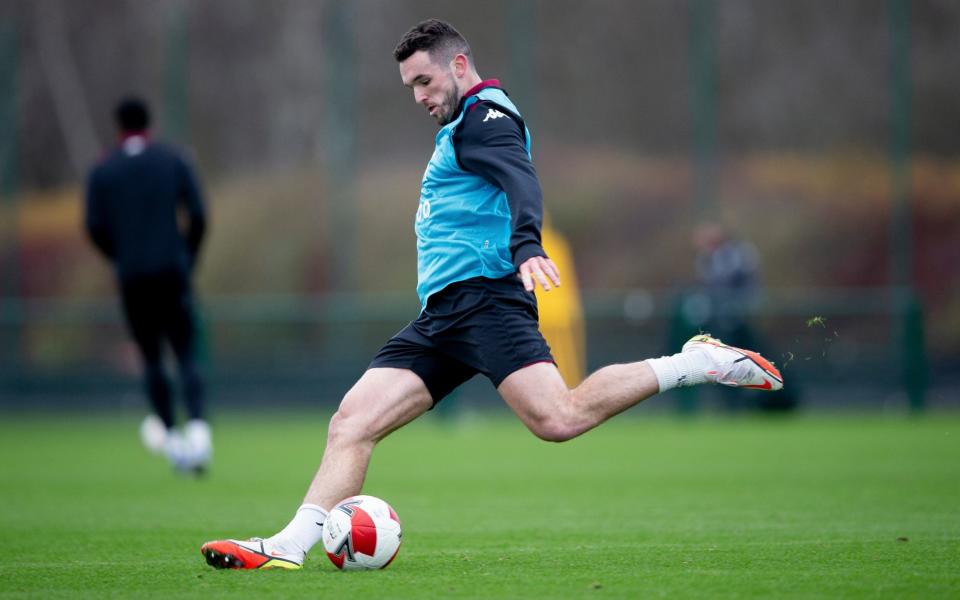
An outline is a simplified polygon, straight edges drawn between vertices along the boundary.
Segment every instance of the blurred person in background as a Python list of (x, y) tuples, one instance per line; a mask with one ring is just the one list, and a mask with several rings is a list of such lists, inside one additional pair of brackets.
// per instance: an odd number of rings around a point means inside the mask
[(745, 345), (753, 347), (754, 335), (749, 323), (749, 317), (755, 310), (760, 297), (759, 274), (759, 258), (755, 246), (747, 240), (735, 238), (722, 224), (711, 221), (699, 224), (694, 231), (693, 240), (697, 253), (695, 261), (698, 284), (708, 307), (704, 323), (706, 330), (736, 345)]
[[(735, 235), (718, 221), (705, 221), (696, 227), (693, 234), (693, 243), (697, 252), (695, 263), (698, 285), (699, 326), (702, 330), (735, 346), (753, 348), (769, 351), (752, 323), (762, 296), (759, 253), (751, 242)], [(728, 408), (733, 410), (744, 407), (766, 410), (790, 410), (796, 407), (796, 386), (769, 394), (737, 394), (728, 388), (719, 390)]]
[[(530, 156), (530, 136), (519, 111), (496, 80), (479, 77), (467, 41), (448, 23), (430, 19), (407, 31), (394, 51), (402, 82), (440, 127), (423, 179), (414, 228), (417, 236), (419, 316), (384, 345), (332, 416), (321, 464), (299, 509), (286, 527), (272, 537), (208, 541), (200, 549), (207, 563), (218, 569), (301, 568), (307, 552), (323, 538), (327, 512), (340, 501), (360, 493), (374, 447), (382, 438), (428, 411), (461, 384), (481, 372), (533, 434), (546, 441), (560, 442), (572, 439), (651, 396), (674, 387), (709, 383), (777, 390), (783, 385), (778, 371), (757, 353), (733, 348), (707, 336), (694, 336), (677, 355), (601, 368), (571, 390), (565, 383), (538, 326), (538, 310), (534, 290), (538, 284), (545, 292), (561, 284), (557, 265), (545, 254), (541, 239), (543, 212), (541, 187)], [(345, 548), (337, 560), (353, 560), (351, 551)]]
[[(113, 112), (119, 136), (118, 144), (91, 169), (86, 186), (85, 225), (94, 244), (113, 265), (129, 330), (142, 358), (145, 388), (152, 410), (140, 427), (142, 442), (152, 452), (165, 455), (178, 470), (200, 473), (207, 468), (212, 456), (211, 432), (205, 416), (204, 388), (196, 363), (197, 327), (194, 313), (191, 281), (206, 228), (206, 215), (201, 189), (192, 167), (176, 149), (149, 138), (150, 112), (145, 100), (131, 96), (120, 101)], [(188, 419), (181, 431), (175, 428), (176, 421), (172, 390), (163, 366), (164, 343), (170, 344), (178, 362)]]

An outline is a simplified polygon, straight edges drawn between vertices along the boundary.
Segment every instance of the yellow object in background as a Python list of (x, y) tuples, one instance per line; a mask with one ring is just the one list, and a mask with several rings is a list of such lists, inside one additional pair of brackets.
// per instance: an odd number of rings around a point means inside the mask
[(560, 272), (561, 286), (545, 293), (538, 285), (535, 291), (539, 308), (540, 330), (549, 345), (562, 377), (569, 387), (577, 386), (584, 378), (586, 350), (585, 329), (579, 288), (569, 244), (561, 234), (545, 223), (542, 232), (542, 244), (547, 254), (557, 266)]

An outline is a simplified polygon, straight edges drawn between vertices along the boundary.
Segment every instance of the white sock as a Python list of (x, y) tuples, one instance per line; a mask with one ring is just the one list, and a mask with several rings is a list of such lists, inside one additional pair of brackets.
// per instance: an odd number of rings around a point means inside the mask
[(713, 367), (712, 362), (706, 352), (700, 351), (690, 351), (648, 360), (646, 361), (653, 370), (657, 378), (660, 392), (679, 387), (685, 387), (708, 382), (705, 372)]
[(320, 541), (322, 534), (322, 526), (329, 512), (317, 505), (306, 503), (301, 505), (294, 517), (284, 529), (270, 538), (271, 542), (277, 546), (279, 550), (286, 552), (300, 552), (305, 555), (314, 545)]

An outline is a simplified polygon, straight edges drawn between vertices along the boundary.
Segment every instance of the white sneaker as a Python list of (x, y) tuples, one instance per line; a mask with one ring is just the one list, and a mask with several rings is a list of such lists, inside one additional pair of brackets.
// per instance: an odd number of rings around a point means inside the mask
[(191, 459), (195, 470), (198, 466), (204, 469), (209, 465), (212, 460), (213, 453), (212, 436), (211, 429), (208, 423), (203, 420), (195, 419), (187, 422), (184, 427), (183, 434), (191, 455)]
[(168, 459), (178, 471), (200, 474), (206, 471), (212, 459), (212, 438), (209, 425), (204, 420), (190, 420), (181, 431), (173, 431), (168, 434), (164, 450)]
[(171, 464), (178, 470), (188, 471), (187, 463), (189, 454), (185, 438), (180, 430), (174, 429), (169, 431), (164, 446), (163, 453)]
[(162, 420), (156, 414), (150, 414), (145, 417), (140, 426), (140, 438), (145, 448), (153, 454), (158, 455), (164, 453), (168, 436), (168, 431)]
[(231, 539), (206, 542), (201, 548), (201, 552), (210, 566), (219, 569), (268, 569), (272, 568), (291, 569), (300, 569), (304, 561), (303, 553), (292, 554), (277, 547), (268, 540), (257, 538), (252, 538), (244, 541)]
[(756, 352), (731, 346), (707, 335), (698, 335), (693, 337), (684, 344), (682, 352), (702, 351), (713, 361), (713, 367), (706, 370), (705, 374), (708, 381), (732, 387), (775, 391), (783, 388), (783, 378), (778, 369), (769, 361)]

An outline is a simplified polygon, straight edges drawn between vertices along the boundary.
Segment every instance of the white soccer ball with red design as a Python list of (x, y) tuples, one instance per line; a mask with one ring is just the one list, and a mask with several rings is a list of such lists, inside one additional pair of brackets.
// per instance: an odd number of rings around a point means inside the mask
[(340, 569), (346, 570), (363, 569), (382, 569), (389, 565), (396, 555), (402, 540), (402, 532), (399, 517), (390, 505), (375, 496), (359, 495), (345, 499), (332, 508), (323, 526), (322, 540), (328, 557)]

